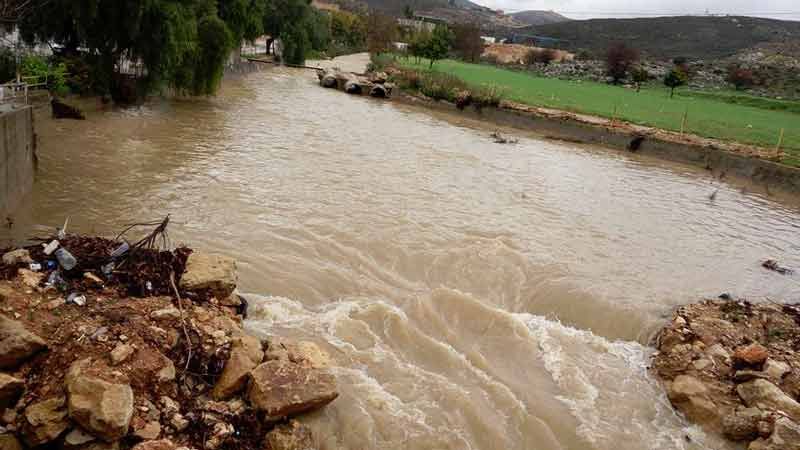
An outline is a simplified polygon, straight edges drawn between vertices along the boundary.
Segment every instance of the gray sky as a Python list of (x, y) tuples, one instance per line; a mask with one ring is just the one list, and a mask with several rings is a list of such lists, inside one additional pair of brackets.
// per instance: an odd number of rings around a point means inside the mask
[(639, 0), (472, 0), (481, 4), (508, 12), (533, 9), (552, 10), (576, 19), (599, 17), (643, 17), (658, 15), (702, 14), (707, 12), (713, 14), (749, 15), (787, 20), (800, 20), (800, 0)]

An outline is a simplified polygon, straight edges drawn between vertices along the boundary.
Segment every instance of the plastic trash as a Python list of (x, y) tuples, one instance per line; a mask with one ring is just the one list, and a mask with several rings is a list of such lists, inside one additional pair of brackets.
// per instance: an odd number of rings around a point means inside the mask
[(57, 235), (58, 239), (64, 239), (66, 236), (66, 231), (69, 221), (69, 217), (67, 217), (64, 224), (62, 228), (58, 229)]
[(130, 248), (130, 244), (129, 246), (128, 242), (124, 242), (114, 250), (110, 255), (112, 259), (114, 259), (118, 258), (126, 253)]
[(39, 263), (30, 263), (29, 265), (29, 269), (34, 272), (38, 272), (42, 270), (42, 265)]
[(61, 248), (54, 253), (60, 265), (63, 269), (68, 271), (74, 268), (77, 264), (77, 260), (70, 252), (63, 248)]
[(86, 299), (85, 295), (77, 293), (70, 293), (66, 300), (66, 303), (73, 303), (79, 306), (84, 306), (86, 303)]
[(66, 285), (58, 270), (53, 270), (55, 271), (51, 272), (46, 283), (47, 286), (54, 287), (61, 289), (65, 287)]
[(148, 291), (152, 291), (153, 290), (153, 286), (151, 282), (152, 281), (147, 281), (145, 285), (145, 286)]
[(101, 267), (101, 270), (104, 275), (107, 276), (111, 275), (113, 271), (115, 268), (115, 263), (113, 262), (109, 262)]
[(46, 260), (45, 266), (47, 270), (52, 270), (56, 268), (57, 266), (57, 262), (53, 260), (48, 260), (47, 262)]
[(49, 243), (45, 245), (44, 246), (44, 251), (43, 249), (44, 254), (49, 256), (50, 255), (58, 248), (60, 244), (58, 240), (54, 240)]

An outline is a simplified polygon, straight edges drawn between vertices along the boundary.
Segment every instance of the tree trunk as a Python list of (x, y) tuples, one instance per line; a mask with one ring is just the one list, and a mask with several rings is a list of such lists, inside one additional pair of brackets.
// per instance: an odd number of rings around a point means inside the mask
[(674, 92), (675, 88), (673, 88), (675, 87), (671, 88), (670, 98), (673, 98), (674, 96)]
[(433, 58), (432, 60), (431, 58), (429, 65), (429, 69), (432, 69), (434, 62)]

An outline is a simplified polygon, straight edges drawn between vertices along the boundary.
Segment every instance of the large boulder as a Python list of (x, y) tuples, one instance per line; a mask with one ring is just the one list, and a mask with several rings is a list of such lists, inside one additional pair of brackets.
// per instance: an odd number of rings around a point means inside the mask
[(314, 368), (309, 365), (296, 364), (285, 360), (272, 360), (262, 364), (252, 371), (248, 392), (248, 398), (251, 404), (255, 409), (265, 412), (269, 417), (274, 418), (289, 416), (321, 408), (335, 399), (338, 395), (334, 376), (327, 371)]
[(3, 315), (0, 315), (0, 369), (12, 368), (17, 366), (30, 357), (45, 348), (47, 344), (42, 338), (26, 330), (24, 326), (19, 322), (10, 319)]
[(690, 420), (699, 424), (708, 426), (718, 429), (721, 423), (721, 412), (712, 400), (706, 385), (696, 378), (688, 375), (679, 375), (672, 382), (667, 384), (667, 391), (668, 397), (675, 407), (682, 412)]
[(26, 383), (22, 380), (4, 373), (0, 373), (0, 411), (15, 403), (24, 389)]
[(206, 291), (220, 299), (228, 297), (236, 289), (237, 277), (235, 260), (226, 256), (194, 252), (188, 257), (186, 268), (181, 278), (180, 287), (185, 290), (192, 291)]
[(786, 415), (794, 421), (800, 421), (800, 404), (771, 382), (760, 378), (751, 381), (737, 385), (737, 392), (744, 402), (751, 407), (755, 407), (765, 410), (772, 410), (779, 411)]
[(92, 363), (91, 359), (85, 359), (72, 364), (66, 376), (69, 415), (75, 422), (94, 435), (108, 442), (112, 442), (118, 440), (127, 434), (132, 417), (134, 404), (133, 392), (129, 384), (110, 382), (102, 379), (87, 372)]
[(311, 431), (309, 428), (294, 420), (286, 424), (279, 425), (265, 435), (263, 450), (316, 450), (317, 448), (314, 444)]
[(66, 401), (64, 397), (56, 397), (37, 402), (30, 405), (25, 409), (23, 428), (22, 432), (24, 441), (28, 446), (33, 447), (41, 445), (56, 440), (69, 426), (69, 422), (67, 418), (67, 410), (65, 406)]
[(735, 441), (750, 441), (757, 438), (759, 434), (759, 423), (762, 419), (762, 412), (757, 408), (743, 408), (732, 412), (724, 417), (722, 423), (723, 434), (729, 439)]
[(230, 356), (219, 379), (214, 387), (212, 394), (213, 398), (217, 400), (225, 400), (244, 389), (250, 372), (260, 364), (264, 356), (260, 340), (250, 335), (242, 335), (233, 339)]

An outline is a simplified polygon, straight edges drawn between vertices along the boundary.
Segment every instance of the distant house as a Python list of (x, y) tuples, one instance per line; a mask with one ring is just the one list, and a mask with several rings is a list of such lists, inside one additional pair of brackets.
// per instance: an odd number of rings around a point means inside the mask
[(312, 0), (311, 6), (319, 10), (328, 11), (340, 11), (341, 9), (338, 4), (330, 3), (320, 0)]
[(397, 19), (398, 25), (405, 28), (412, 29), (416, 31), (424, 31), (431, 32), (435, 29), (436, 25), (443, 24), (448, 24), (449, 20), (439, 17), (422, 14), (416, 14), (412, 19), (402, 18)]
[(488, 36), (481, 36), (482, 41), (483, 39), (484, 44), (493, 44), (497, 43), (497, 39), (496, 37)]

